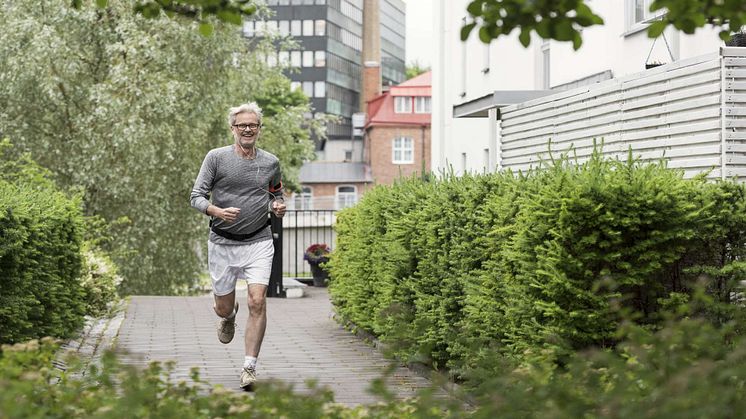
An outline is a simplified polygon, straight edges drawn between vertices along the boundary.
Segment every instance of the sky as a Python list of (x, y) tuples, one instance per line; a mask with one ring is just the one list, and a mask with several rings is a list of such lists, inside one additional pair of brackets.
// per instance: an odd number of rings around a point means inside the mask
[(406, 4), (406, 64), (408, 65), (414, 61), (418, 61), (421, 66), (432, 67), (432, 63), (434, 59), (433, 26), (433, 16), (434, 2), (439, 0), (404, 0)]

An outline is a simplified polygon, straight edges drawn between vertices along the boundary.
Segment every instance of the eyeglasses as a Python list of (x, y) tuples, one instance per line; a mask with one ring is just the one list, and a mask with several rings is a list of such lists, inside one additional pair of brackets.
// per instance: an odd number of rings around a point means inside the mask
[(250, 130), (254, 131), (262, 127), (262, 125), (253, 123), (249, 123), (251, 124), (234, 124), (233, 127), (236, 127), (238, 130), (243, 131)]

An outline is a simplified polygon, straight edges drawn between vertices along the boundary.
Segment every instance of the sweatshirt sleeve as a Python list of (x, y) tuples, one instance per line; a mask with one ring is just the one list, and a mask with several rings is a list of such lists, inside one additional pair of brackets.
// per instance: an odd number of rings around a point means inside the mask
[(190, 202), (192, 207), (201, 212), (206, 214), (207, 209), (210, 204), (209, 198), (215, 176), (215, 167), (214, 156), (211, 152), (206, 155), (194, 184), (190, 197)]

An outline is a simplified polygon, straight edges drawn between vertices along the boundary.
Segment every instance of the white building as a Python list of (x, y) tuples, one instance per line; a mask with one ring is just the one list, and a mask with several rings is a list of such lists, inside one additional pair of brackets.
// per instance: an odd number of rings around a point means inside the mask
[[(539, 104), (556, 94), (555, 103), (562, 103), (562, 92), (577, 91), (575, 95), (586, 92), (584, 101), (592, 101), (602, 94), (617, 95), (617, 107), (632, 95), (626, 90), (632, 81), (653, 76), (644, 89), (638, 86), (639, 95), (670, 95), (670, 77), (679, 77), (678, 86), (683, 90), (689, 81), (703, 84), (705, 92), (688, 102), (704, 106), (723, 97), (720, 80), (726, 68), (717, 64), (701, 64), (708, 60), (723, 61), (718, 29), (701, 28), (693, 35), (683, 34), (670, 27), (657, 39), (647, 38), (646, 23), (655, 18), (646, 11), (651, 0), (590, 0), (588, 5), (604, 19), (604, 25), (583, 29), (583, 46), (575, 52), (569, 42), (544, 41), (535, 35), (529, 48), (524, 48), (517, 39), (517, 32), (494, 41), (488, 46), (479, 41), (475, 29), (467, 42), (460, 42), (460, 30), (466, 18), (468, 0), (441, 1), (437, 3), (434, 22), (436, 51), (433, 67), (432, 165), (434, 171), (451, 167), (458, 173), (465, 171), (492, 171), (503, 166), (501, 123), (510, 112)], [(618, 137), (625, 141), (618, 146), (620, 150), (631, 145), (624, 129), (622, 134), (597, 128), (598, 137)], [(548, 106), (536, 106), (537, 111), (523, 111), (523, 122), (530, 122), (532, 116), (549, 119), (552, 115), (539, 112)], [(707, 135), (725, 138), (725, 123), (714, 117), (701, 123), (724, 125)], [(549, 137), (560, 134), (550, 128), (543, 131), (541, 142), (545, 151)], [(671, 119), (670, 108), (665, 115), (659, 113), (652, 115), (660, 121)], [(707, 112), (721, 112), (726, 103), (721, 102)], [(646, 64), (670, 64), (646, 71)], [(568, 124), (589, 120), (585, 117), (563, 121)], [(635, 123), (643, 131), (644, 121), (638, 118)], [(711, 146), (720, 148), (720, 142), (713, 137)], [(694, 105), (677, 106), (695, 112)], [(612, 125), (615, 119), (606, 114), (606, 120)], [(711, 160), (702, 160), (698, 165), (705, 166)], [(608, 105), (612, 99), (597, 100)], [(674, 134), (666, 132), (666, 138), (674, 138)], [(566, 114), (558, 111), (553, 118)], [(686, 118), (687, 114), (678, 115), (678, 119)], [(588, 114), (590, 108), (586, 107), (582, 111)], [(593, 93), (599, 87), (603, 92)], [(730, 62), (743, 62), (738, 58)]]

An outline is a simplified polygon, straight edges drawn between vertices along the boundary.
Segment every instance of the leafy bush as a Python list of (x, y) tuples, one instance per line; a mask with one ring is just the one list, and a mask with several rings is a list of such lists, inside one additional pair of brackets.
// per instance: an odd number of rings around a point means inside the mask
[(69, 336), (81, 326), (85, 312), (84, 292), (79, 281), (82, 263), (81, 250), (83, 221), (79, 196), (69, 198), (59, 191), (48, 178), (47, 172), (25, 156), (17, 161), (0, 160), (0, 260), (0, 338), (0, 342), (16, 342), (35, 337), (48, 336)]
[(333, 395), (330, 391), (317, 387), (309, 394), (294, 394), (291, 386), (278, 382), (263, 382), (260, 389), (250, 397), (222, 387), (212, 387), (200, 379), (198, 370), (194, 369), (191, 375), (192, 383), (170, 381), (168, 377), (173, 368), (173, 364), (152, 363), (143, 370), (119, 364), (113, 352), (106, 353), (98, 367), (93, 367), (84, 374), (79, 374), (73, 358), (67, 361), (73, 368), (64, 373), (50, 366), (56, 347), (51, 338), (12, 346), (3, 345), (0, 361), (0, 417), (83, 417), (120, 418), (144, 417), (153, 418), (211, 418), (220, 417), (287, 418), (440, 417), (428, 407), (421, 413), (415, 404), (390, 400), (370, 406), (348, 407), (333, 402)]
[(734, 328), (745, 320), (742, 316), (734, 321), (719, 326), (696, 315), (704, 305), (714, 310), (717, 305), (705, 292), (694, 290), (692, 301), (683, 301), (669, 306), (661, 328), (657, 331), (625, 321), (616, 332), (620, 342), (615, 348), (579, 351), (568, 355), (564, 368), (558, 368), (552, 359), (534, 357), (518, 367), (502, 358), (503, 368), (484, 378), (481, 387), (472, 390), (470, 406), (460, 402), (458, 397), (435, 397), (432, 388), (409, 400), (396, 400), (380, 379), (373, 382), (372, 392), (380, 396), (382, 402), (350, 408), (333, 402), (333, 392), (317, 388), (309, 394), (294, 394), (292, 387), (279, 382), (263, 382), (251, 398), (201, 381), (197, 368), (191, 372), (192, 383), (170, 381), (173, 363), (153, 363), (144, 369), (121, 365), (113, 352), (106, 353), (99, 364), (81, 375), (74, 358), (66, 360), (71, 369), (64, 373), (50, 367), (57, 348), (51, 338), (3, 347), (0, 356), (0, 411), (4, 417), (196, 417), (381, 418), (446, 418), (541, 417), (564, 418), (593, 417), (638, 417), (659, 418), (682, 417), (738, 417), (746, 408), (746, 339), (734, 337)]
[(105, 315), (109, 310), (111, 303), (118, 299), (117, 287), (121, 282), (121, 278), (117, 273), (117, 268), (107, 254), (86, 244), (83, 251), (84, 259), (83, 267), (80, 281), (84, 290), (86, 307), (86, 314), (94, 316), (98, 316)]
[[(424, 183), (411, 179), (369, 191), (357, 206), (343, 211), (337, 219), (338, 247), (330, 262), (332, 300), (341, 316), (392, 344), (400, 356), (450, 370), (460, 378), (484, 377), (486, 372), (496, 373), (507, 359), (519, 364), (550, 359), (562, 366), (578, 350), (595, 346), (613, 348), (619, 341), (616, 330), (626, 317), (654, 331), (662, 322), (661, 310), (692, 293), (692, 284), (701, 278), (708, 278), (707, 292), (719, 301), (730, 301), (740, 280), (745, 279), (746, 225), (746, 187), (731, 182), (707, 183), (701, 178), (684, 180), (681, 172), (667, 169), (663, 164), (643, 164), (630, 158), (627, 162), (605, 160), (597, 153), (581, 166), (562, 158), (544, 170), (518, 175), (503, 173), (455, 178), (448, 175), (438, 182)], [(712, 324), (726, 324), (734, 315), (729, 305), (702, 309)]]
[(83, 220), (80, 196), (67, 197), (50, 179), (50, 174), (27, 156), (10, 160), (5, 152), (10, 145), (7, 140), (0, 143), (0, 279), (0, 343), (17, 342), (37, 337), (48, 336), (64, 337), (76, 332), (82, 324), (84, 314), (99, 315), (104, 313), (108, 303), (115, 299), (117, 282), (116, 269), (110, 259), (95, 246), (95, 241), (84, 242), (85, 233), (91, 234), (95, 220)]

